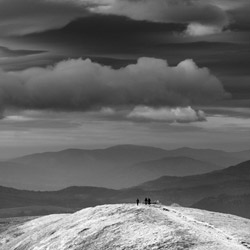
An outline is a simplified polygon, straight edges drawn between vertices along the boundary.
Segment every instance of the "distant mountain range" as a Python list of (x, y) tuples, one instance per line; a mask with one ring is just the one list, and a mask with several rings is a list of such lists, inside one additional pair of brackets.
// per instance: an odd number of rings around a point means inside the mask
[[(142, 202), (145, 197), (150, 197), (153, 201), (158, 200), (162, 203), (168, 205), (173, 203), (177, 203), (184, 206), (192, 206), (222, 212), (226, 212), (230, 211), (237, 215), (249, 217), (248, 213), (244, 212), (249, 208), (249, 202), (241, 202), (242, 207), (238, 209), (236, 205), (230, 204), (232, 200), (242, 200), (250, 195), (250, 160), (237, 165), (224, 169), (200, 175), (177, 177), (166, 176), (129, 188), (121, 189), (117, 190), (104, 188), (92, 187), (70, 187), (59, 191), (43, 192), (18, 190), (12, 188), (0, 187), (0, 217), (3, 208), (6, 216), (6, 208), (19, 208), (21, 212), (23, 208), (32, 207), (37, 208), (34, 213), (30, 212), (30, 215), (37, 215), (38, 207), (48, 212), (56, 209), (60, 211), (60, 208), (76, 210), (86, 207), (103, 204), (134, 202), (138, 197)], [(210, 197), (219, 197), (214, 199)], [(228, 197), (222, 199), (220, 197)]]
[(245, 160), (250, 159), (250, 151), (245, 151), (230, 153), (218, 150), (204, 149), (181, 148), (174, 150), (165, 150), (160, 148), (130, 145), (120, 145), (109, 148), (92, 150), (76, 149), (69, 149), (57, 152), (49, 152), (29, 155), (7, 161), (0, 162), (0, 185), (30, 190), (55, 190), (62, 189), (69, 186), (95, 186), (111, 188), (126, 188), (137, 185), (143, 182), (155, 179), (164, 175), (173, 176), (185, 176), (205, 173), (220, 169), (237, 164)]

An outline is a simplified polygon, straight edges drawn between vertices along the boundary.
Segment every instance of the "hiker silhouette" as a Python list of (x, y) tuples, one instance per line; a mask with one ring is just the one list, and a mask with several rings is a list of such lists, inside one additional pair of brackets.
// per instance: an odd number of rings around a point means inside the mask
[(148, 205), (152, 204), (151, 203), (151, 199), (149, 197), (148, 199)]
[(137, 205), (138, 207), (139, 201), (139, 200), (138, 197), (136, 201)]
[(145, 199), (145, 205), (149, 204), (148, 203), (148, 199), (146, 197)]

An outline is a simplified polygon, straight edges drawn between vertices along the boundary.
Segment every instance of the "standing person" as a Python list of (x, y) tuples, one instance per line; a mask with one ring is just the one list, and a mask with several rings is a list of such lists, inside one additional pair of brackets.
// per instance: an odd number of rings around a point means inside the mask
[(149, 197), (148, 199), (148, 205), (152, 204), (151, 203), (151, 199)]
[(146, 197), (145, 199), (145, 205), (149, 204), (148, 203), (148, 199)]
[(139, 200), (138, 197), (136, 201), (138, 207), (139, 204)]

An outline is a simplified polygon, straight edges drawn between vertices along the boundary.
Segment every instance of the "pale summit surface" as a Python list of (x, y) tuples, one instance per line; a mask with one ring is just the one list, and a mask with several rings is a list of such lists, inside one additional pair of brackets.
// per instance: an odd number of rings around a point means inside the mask
[(12, 226), (7, 230), (0, 234), (0, 250), (78, 250), (122, 249), (126, 250), (133, 249), (169, 249), (173, 250), (188, 249), (203, 250), (207, 249), (216, 250), (239, 250), (250, 249), (250, 220), (235, 216), (210, 212), (201, 210), (178, 207), (169, 207), (157, 205), (146, 206), (144, 205), (119, 204), (115, 205), (106, 205), (88, 208), (82, 210), (73, 214), (52, 215), (41, 217), (25, 223), (22, 225)]

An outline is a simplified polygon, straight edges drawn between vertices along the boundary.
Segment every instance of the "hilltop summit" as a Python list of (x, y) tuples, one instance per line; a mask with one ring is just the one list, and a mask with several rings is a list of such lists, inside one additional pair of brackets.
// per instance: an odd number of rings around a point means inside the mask
[(50, 215), (42, 217), (26, 222), (22, 225), (16, 225), (12, 226), (0, 235), (0, 248), (3, 250), (45, 250), (75, 250), (86, 249), (90, 250), (99, 249), (124, 249), (128, 250), (141, 249), (192, 249), (201, 250), (205, 249), (222, 250), (239, 250), (250, 249), (250, 245), (247, 241), (250, 235), (250, 220), (230, 215), (209, 212), (201, 210), (178, 207), (169, 207), (157, 205), (147, 206), (142, 204), (138, 206), (129, 204), (119, 204), (115, 205), (104, 205), (95, 207), (87, 208), (73, 214)]

